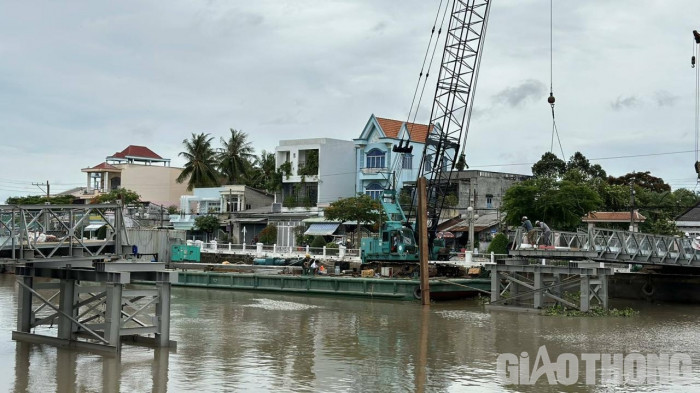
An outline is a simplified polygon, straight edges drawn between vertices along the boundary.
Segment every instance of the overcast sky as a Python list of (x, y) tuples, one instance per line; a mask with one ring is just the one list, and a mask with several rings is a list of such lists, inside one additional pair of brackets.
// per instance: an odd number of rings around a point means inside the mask
[[(50, 181), (53, 193), (87, 183), (81, 169), (99, 164), (107, 156), (131, 144), (144, 145), (181, 167), (182, 141), (193, 133), (206, 132), (215, 137), (215, 147), (231, 127), (246, 132), (257, 151), (273, 151), (280, 139), (329, 137), (349, 140), (358, 137), (371, 114), (403, 120), (407, 115), (439, 0), (400, 0), (188, 1), (0, 1), (0, 203), (10, 196), (42, 193), (32, 183)], [(693, 48), (692, 29), (700, 29), (700, 0), (597, 0), (575, 1), (554, 1), (553, 76), (557, 123), (566, 160), (577, 150), (616, 177), (634, 171), (650, 171), (675, 187), (695, 188), (694, 70), (689, 66)], [(550, 149), (552, 125), (550, 108), (546, 101), (550, 83), (549, 0), (493, 0), (474, 110), (467, 142), (467, 162), (471, 168), (529, 174), (531, 165)], [(434, 89), (436, 69), (422, 107), (429, 111)], [(428, 122), (425, 111), (416, 120)], [(557, 141), (553, 152), (562, 157)]]

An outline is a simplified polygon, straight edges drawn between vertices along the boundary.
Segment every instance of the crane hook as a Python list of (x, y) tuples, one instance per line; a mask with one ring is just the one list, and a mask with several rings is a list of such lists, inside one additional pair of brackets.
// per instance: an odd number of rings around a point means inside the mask
[(552, 92), (550, 92), (550, 96), (548, 97), (547, 101), (550, 105), (554, 105), (555, 101), (555, 97), (554, 97)]

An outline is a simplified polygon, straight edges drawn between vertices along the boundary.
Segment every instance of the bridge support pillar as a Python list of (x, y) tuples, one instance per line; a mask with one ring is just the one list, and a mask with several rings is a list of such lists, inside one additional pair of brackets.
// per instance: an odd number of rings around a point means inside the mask
[[(172, 283), (177, 281), (177, 273), (163, 270), (164, 264), (150, 263), (97, 262), (92, 270), (88, 270), (86, 261), (68, 261), (28, 263), (15, 269), (18, 286), (17, 329), (11, 336), (15, 340), (97, 351), (118, 352), (124, 336), (132, 341), (158, 347), (173, 347), (177, 344), (169, 340), (170, 292)], [(128, 289), (124, 287), (134, 280), (155, 282), (155, 288), (141, 289)], [(51, 280), (35, 282), (35, 277)], [(144, 335), (155, 335), (154, 339)], [(54, 331), (50, 326), (58, 326)], [(81, 267), (74, 270), (71, 266)]]
[[(584, 312), (590, 311), (593, 306), (608, 309), (608, 298), (607, 279), (612, 273), (612, 269), (596, 267), (584, 267), (541, 265), (516, 265), (512, 264), (504, 265), (500, 264), (485, 266), (491, 273), (491, 303), (488, 308), (495, 308), (505, 305), (525, 308), (540, 309), (550, 306), (556, 305), (571, 309), (577, 309)], [(580, 292), (578, 302), (570, 295)], [(509, 296), (502, 296), (507, 288)]]

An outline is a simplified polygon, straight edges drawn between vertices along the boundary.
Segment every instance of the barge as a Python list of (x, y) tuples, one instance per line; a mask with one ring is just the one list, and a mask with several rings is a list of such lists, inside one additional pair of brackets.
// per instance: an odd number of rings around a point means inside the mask
[[(175, 264), (178, 269), (178, 281), (172, 285), (204, 288), (294, 293), (298, 294), (344, 296), (406, 300), (421, 299), (420, 278), (368, 277), (356, 277), (345, 275), (300, 275), (295, 269), (288, 267), (225, 265), (212, 265), (208, 267), (201, 264)], [(488, 294), (491, 284), (489, 278), (459, 278), (431, 277), (429, 284), (432, 300), (449, 300), (473, 297), (479, 294)]]

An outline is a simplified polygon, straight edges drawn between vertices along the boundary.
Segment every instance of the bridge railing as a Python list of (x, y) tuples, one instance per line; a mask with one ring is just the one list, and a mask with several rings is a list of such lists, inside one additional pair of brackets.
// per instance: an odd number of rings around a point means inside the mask
[[(652, 234), (602, 228), (594, 228), (587, 232), (581, 232), (551, 231), (550, 245), (554, 246), (554, 251), (567, 251), (587, 253), (589, 257), (603, 261), (621, 261), (631, 263), (667, 264), (684, 265), (700, 265), (700, 242), (693, 239), (675, 236)], [(512, 250), (531, 250), (544, 243), (543, 233), (537, 230), (531, 234), (529, 239), (523, 228), (518, 228), (514, 236)]]
[[(289, 246), (267, 245), (262, 245), (260, 253), (265, 256), (270, 256), (284, 258), (303, 258), (307, 253), (313, 258), (338, 258), (342, 254), (344, 259), (360, 259), (360, 249), (345, 249), (343, 254), (339, 248), (323, 247)], [(236, 254), (243, 255), (258, 255), (257, 245), (225, 243), (213, 242), (197, 242), (196, 245), (199, 245), (202, 253)]]
[[(588, 250), (588, 233), (576, 232), (556, 231), (552, 230), (549, 236), (549, 244), (559, 249), (566, 248), (573, 250)], [(512, 250), (522, 250), (533, 249), (540, 245), (545, 244), (544, 234), (541, 230), (535, 229), (530, 236), (532, 238), (528, 238), (528, 233), (522, 228), (518, 228), (515, 233), (513, 241)]]

